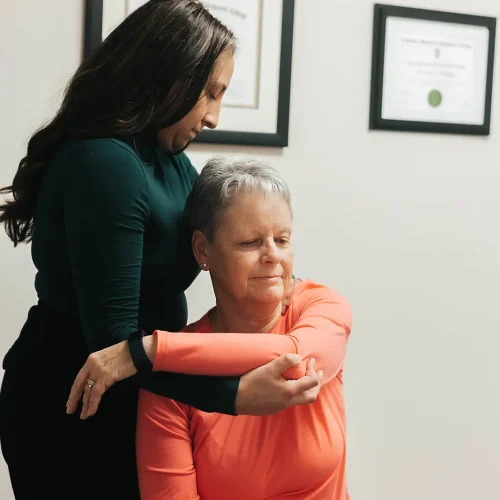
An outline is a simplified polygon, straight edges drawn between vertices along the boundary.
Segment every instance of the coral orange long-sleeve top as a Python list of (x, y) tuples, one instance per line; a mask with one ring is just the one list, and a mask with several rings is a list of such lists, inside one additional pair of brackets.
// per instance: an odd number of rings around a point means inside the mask
[(213, 375), (239, 375), (264, 364), (287, 352), (298, 353), (303, 359), (301, 365), (284, 373), (284, 378), (293, 379), (303, 376), (308, 358), (316, 358), (316, 370), (324, 370), (324, 383), (317, 400), (311, 404), (292, 407), (268, 417), (234, 416), (204, 412), (144, 390), (140, 392), (137, 437), (137, 456), (141, 499), (146, 500), (252, 500), (277, 499), (300, 500), (349, 500), (345, 472), (346, 459), (345, 418), (342, 384), (343, 363), (351, 327), (351, 310), (344, 298), (330, 289), (308, 280), (296, 286), (289, 308), (269, 333), (212, 333), (208, 315), (179, 333), (157, 332), (158, 344), (154, 370)]

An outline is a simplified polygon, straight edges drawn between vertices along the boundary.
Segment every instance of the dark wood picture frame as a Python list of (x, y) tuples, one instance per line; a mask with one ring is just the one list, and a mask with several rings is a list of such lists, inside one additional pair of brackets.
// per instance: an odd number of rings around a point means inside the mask
[[(491, 109), (493, 84), (494, 58), (496, 31), (496, 18), (413, 8), (382, 4), (374, 4), (371, 88), (369, 128), (373, 130), (390, 130), (416, 132), (445, 133), (458, 134), (490, 135)], [(482, 125), (476, 125), (457, 123), (443, 123), (418, 121), (391, 120), (382, 118), (382, 102), (384, 79), (384, 63), (387, 17), (393, 17), (425, 20), (486, 27), (490, 34), (489, 38), (484, 116), (484, 121)]]
[[(292, 58), (294, 15), (294, 9), (295, 0), (282, 0), (283, 6), (281, 24), (281, 49), (279, 75), (276, 129), (273, 133), (220, 130), (205, 130), (200, 133), (193, 142), (219, 144), (276, 147), (288, 147)], [(84, 52), (84, 57), (88, 57), (99, 46), (102, 41), (103, 9), (103, 0), (86, 0), (85, 7)]]

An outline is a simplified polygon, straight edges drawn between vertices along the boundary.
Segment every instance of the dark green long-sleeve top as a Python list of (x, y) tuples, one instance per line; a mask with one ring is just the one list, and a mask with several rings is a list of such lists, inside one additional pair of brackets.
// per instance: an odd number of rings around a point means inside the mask
[[(89, 353), (123, 340), (140, 327), (150, 333), (156, 329), (175, 331), (182, 329), (187, 321), (187, 306), (184, 292), (200, 272), (191, 252), (191, 233), (182, 223), (182, 215), (186, 199), (197, 176), (196, 171), (185, 154), (169, 155), (153, 141), (141, 139), (130, 143), (112, 138), (69, 142), (59, 149), (47, 168), (37, 205), (32, 253), (37, 272), (35, 284), (40, 302), (57, 312), (78, 316)], [(233, 414), (239, 379), (154, 373), (140, 378), (140, 386), (207, 411)]]

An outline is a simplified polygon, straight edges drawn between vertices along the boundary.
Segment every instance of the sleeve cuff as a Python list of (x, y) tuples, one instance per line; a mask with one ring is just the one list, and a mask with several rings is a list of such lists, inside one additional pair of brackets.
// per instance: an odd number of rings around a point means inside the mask
[(156, 330), (152, 333), (157, 337), (157, 346), (156, 353), (153, 365), (153, 371), (169, 371), (167, 367), (168, 357), (168, 351), (169, 331), (164, 331)]

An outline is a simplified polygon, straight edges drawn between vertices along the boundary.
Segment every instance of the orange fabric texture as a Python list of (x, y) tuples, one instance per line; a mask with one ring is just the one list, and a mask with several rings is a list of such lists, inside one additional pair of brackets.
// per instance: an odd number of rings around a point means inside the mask
[(140, 488), (142, 500), (237, 500), (287, 499), (292, 500), (349, 500), (345, 472), (346, 457), (345, 438), (345, 418), (342, 383), (343, 363), (351, 327), (351, 310), (344, 298), (328, 288), (307, 280), (297, 285), (289, 308), (269, 333), (212, 333), (207, 315), (180, 333), (156, 332), (158, 345), (154, 369), (184, 373), (218, 375), (240, 375), (288, 352), (298, 353), (304, 360), (300, 366), (284, 374), (285, 378), (298, 378), (304, 374), (307, 360), (314, 356), (317, 370), (324, 369), (324, 384), (316, 401), (312, 404), (292, 407), (269, 417), (233, 416), (203, 412), (144, 390), (140, 391), (137, 436), (137, 457)]

